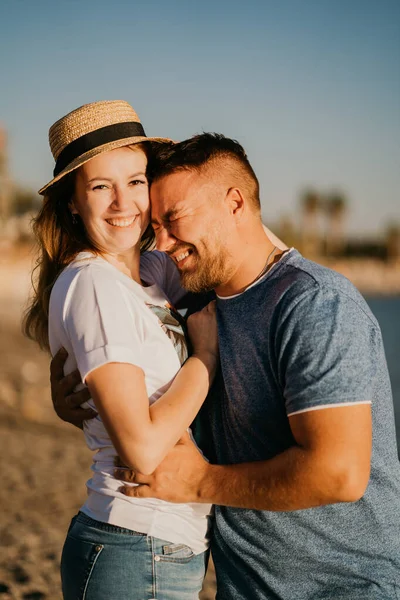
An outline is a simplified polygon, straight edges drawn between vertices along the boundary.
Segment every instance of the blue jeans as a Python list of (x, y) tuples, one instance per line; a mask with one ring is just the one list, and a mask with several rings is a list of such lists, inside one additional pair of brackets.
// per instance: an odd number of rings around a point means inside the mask
[(209, 553), (205, 552), (199, 555), (194, 555), (191, 549), (183, 544), (172, 543), (137, 532), (94, 520), (80, 512), (72, 520), (62, 552), (61, 567), (62, 590), (64, 600), (188, 600), (197, 599), (204, 579)]

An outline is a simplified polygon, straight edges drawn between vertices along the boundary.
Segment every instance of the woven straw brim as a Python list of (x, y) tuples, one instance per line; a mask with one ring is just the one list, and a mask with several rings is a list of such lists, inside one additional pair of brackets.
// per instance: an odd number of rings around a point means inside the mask
[(38, 191), (38, 194), (43, 195), (46, 190), (57, 182), (63, 177), (98, 155), (121, 147), (133, 145), (138, 143), (150, 141), (161, 142), (173, 142), (173, 140), (166, 138), (157, 137), (135, 136), (135, 137), (116, 140), (97, 147), (81, 155), (74, 160), (55, 177)]

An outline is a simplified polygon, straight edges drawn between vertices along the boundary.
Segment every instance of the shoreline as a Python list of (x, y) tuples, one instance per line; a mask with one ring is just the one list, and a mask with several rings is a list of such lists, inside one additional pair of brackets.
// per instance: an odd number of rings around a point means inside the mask
[(355, 286), (364, 296), (373, 297), (393, 297), (400, 296), (400, 262), (391, 263), (387, 263), (374, 259), (363, 259), (321, 259), (320, 263), (338, 272), (343, 275), (352, 282)]

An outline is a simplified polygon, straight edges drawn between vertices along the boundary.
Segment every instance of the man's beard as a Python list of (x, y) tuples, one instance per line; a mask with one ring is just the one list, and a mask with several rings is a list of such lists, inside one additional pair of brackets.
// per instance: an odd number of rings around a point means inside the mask
[(228, 279), (227, 274), (227, 253), (220, 248), (213, 254), (203, 248), (203, 253), (201, 258), (195, 249), (194, 254), (196, 257), (195, 271), (180, 271), (181, 284), (187, 290), (194, 293), (202, 293), (210, 291), (218, 287)]

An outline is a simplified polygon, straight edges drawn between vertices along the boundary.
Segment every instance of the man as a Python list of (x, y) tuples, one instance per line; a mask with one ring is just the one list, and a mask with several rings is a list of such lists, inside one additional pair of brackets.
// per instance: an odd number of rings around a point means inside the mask
[(174, 448), (152, 476), (120, 471), (118, 477), (141, 484), (122, 488), (127, 495), (156, 497), (175, 502), (213, 502), (216, 506), (212, 549), (217, 575), (219, 600), (260, 599), (302, 600), (309, 599), (361, 600), (400, 598), (400, 470), (397, 456), (391, 391), (379, 327), (359, 293), (345, 278), (303, 258), (296, 250), (281, 251), (266, 237), (261, 224), (258, 182), (241, 145), (220, 135), (204, 134), (165, 150), (156, 169), (151, 187), (152, 219), (158, 249), (167, 252), (177, 264), (183, 286), (193, 292), (216, 290), (221, 374), (201, 412), (202, 446), (211, 462), (207, 463), (187, 437)]

